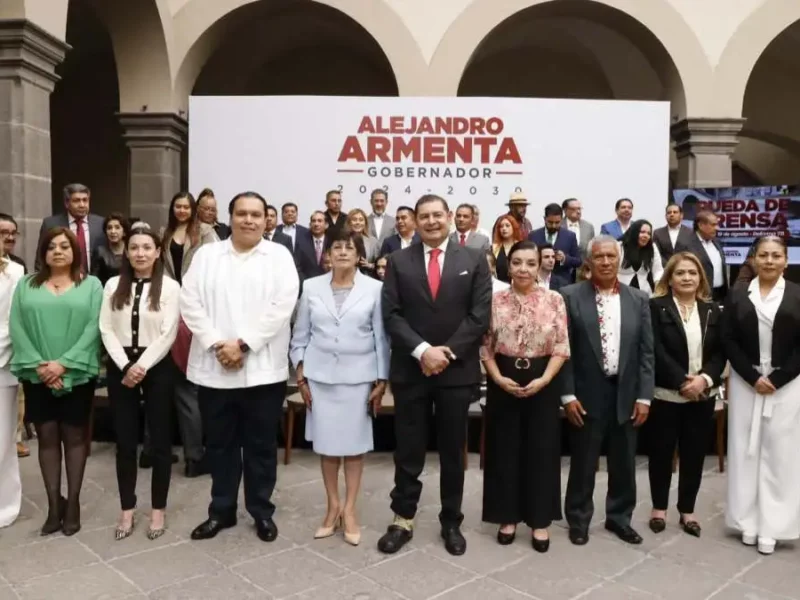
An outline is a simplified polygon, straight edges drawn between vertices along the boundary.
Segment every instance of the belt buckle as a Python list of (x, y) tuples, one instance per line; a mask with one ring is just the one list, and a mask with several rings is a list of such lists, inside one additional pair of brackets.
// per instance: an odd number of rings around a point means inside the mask
[(526, 358), (517, 358), (514, 363), (514, 367), (518, 370), (526, 370), (530, 368), (531, 364), (530, 359)]

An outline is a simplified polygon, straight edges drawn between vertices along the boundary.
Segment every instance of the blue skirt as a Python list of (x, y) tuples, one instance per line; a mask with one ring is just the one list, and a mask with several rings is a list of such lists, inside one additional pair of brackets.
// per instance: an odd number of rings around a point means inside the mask
[(305, 436), (308, 441), (312, 442), (314, 451), (320, 455), (331, 456), (356, 456), (374, 450), (372, 419), (368, 411), (368, 401), (373, 383), (353, 384), (327, 384), (308, 380), (313, 405), (306, 415)]

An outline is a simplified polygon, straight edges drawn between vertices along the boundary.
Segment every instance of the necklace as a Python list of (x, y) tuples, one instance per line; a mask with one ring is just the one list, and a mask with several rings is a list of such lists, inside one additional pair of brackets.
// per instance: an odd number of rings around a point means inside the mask
[(681, 318), (685, 324), (690, 320), (694, 310), (696, 306), (696, 301), (690, 304), (686, 304), (676, 299), (676, 300), (680, 309)]

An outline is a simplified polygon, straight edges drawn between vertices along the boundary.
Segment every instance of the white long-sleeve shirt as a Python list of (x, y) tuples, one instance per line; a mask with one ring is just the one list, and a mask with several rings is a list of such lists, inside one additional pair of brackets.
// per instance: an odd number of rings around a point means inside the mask
[(5, 257), (0, 260), (6, 263), (5, 269), (0, 275), (0, 386), (5, 387), (17, 385), (17, 380), (11, 373), (9, 369), (9, 363), (12, 356), (12, 348), (9, 327), (10, 310), (15, 289), (18, 283), (24, 277), (24, 268), (19, 264)]
[[(299, 281), (293, 257), (286, 247), (263, 240), (251, 251), (243, 254), (237, 253), (229, 239), (222, 242), (204, 245), (198, 250), (184, 279), (180, 297), (181, 316), (193, 334), (188, 361), (187, 378), (197, 385), (219, 389), (245, 388), (281, 382), (288, 379), (288, 350), (290, 339), (290, 320), (298, 297)], [(217, 360), (214, 347), (217, 342), (240, 339), (249, 346), (241, 370), (226, 370)]]
[[(99, 327), (103, 343), (110, 357), (119, 369), (123, 370), (129, 363), (137, 364), (147, 370), (162, 360), (169, 352), (177, 336), (179, 319), (179, 305), (180, 285), (165, 274), (162, 281), (161, 293), (158, 311), (151, 311), (149, 297), (151, 284), (150, 280), (134, 279), (131, 286), (130, 302), (117, 311), (112, 308), (112, 297), (119, 285), (120, 277), (112, 277), (105, 285), (99, 320)], [(132, 356), (128, 356), (124, 348), (132, 348)]]

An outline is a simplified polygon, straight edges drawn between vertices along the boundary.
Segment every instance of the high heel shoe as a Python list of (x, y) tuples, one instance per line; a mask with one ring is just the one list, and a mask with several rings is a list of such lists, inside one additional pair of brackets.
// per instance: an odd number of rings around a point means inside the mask
[(330, 537), (334, 535), (338, 529), (342, 527), (342, 515), (343, 514), (339, 513), (333, 522), (332, 526), (322, 526), (317, 529), (314, 535), (314, 539), (322, 539)]
[(71, 515), (74, 518), (70, 521), (67, 517), (72, 507), (68, 506), (67, 507), (62, 525), (62, 531), (65, 536), (73, 536), (81, 530), (80, 513), (80, 505), (77, 500), (74, 509), (75, 514)]
[(505, 533), (500, 529), (498, 529), (497, 536), (497, 540), (498, 544), (503, 545), (508, 545), (512, 544), (515, 540), (516, 533), (516, 529), (509, 533)]
[(549, 550), (550, 540), (549, 538), (543, 540), (532, 537), (531, 539), (531, 543), (534, 550), (540, 553), (545, 553)]
[(698, 522), (693, 520), (689, 521), (685, 520), (683, 516), (681, 516), (679, 522), (684, 532), (695, 537), (700, 538), (702, 529)]
[(344, 530), (344, 538), (345, 542), (353, 546), (358, 546), (360, 542), (361, 534), (360, 529), (354, 533), (348, 532), (345, 521), (344, 516), (342, 516), (342, 522)]
[(119, 525), (115, 528), (115, 541), (120, 541), (127, 538), (132, 534), (135, 527), (135, 516), (132, 516), (130, 526), (126, 528)]
[(67, 501), (63, 496), (59, 496), (57, 515), (49, 513), (47, 518), (40, 531), (40, 536), (47, 536), (61, 530), (63, 526), (63, 522), (66, 510)]

